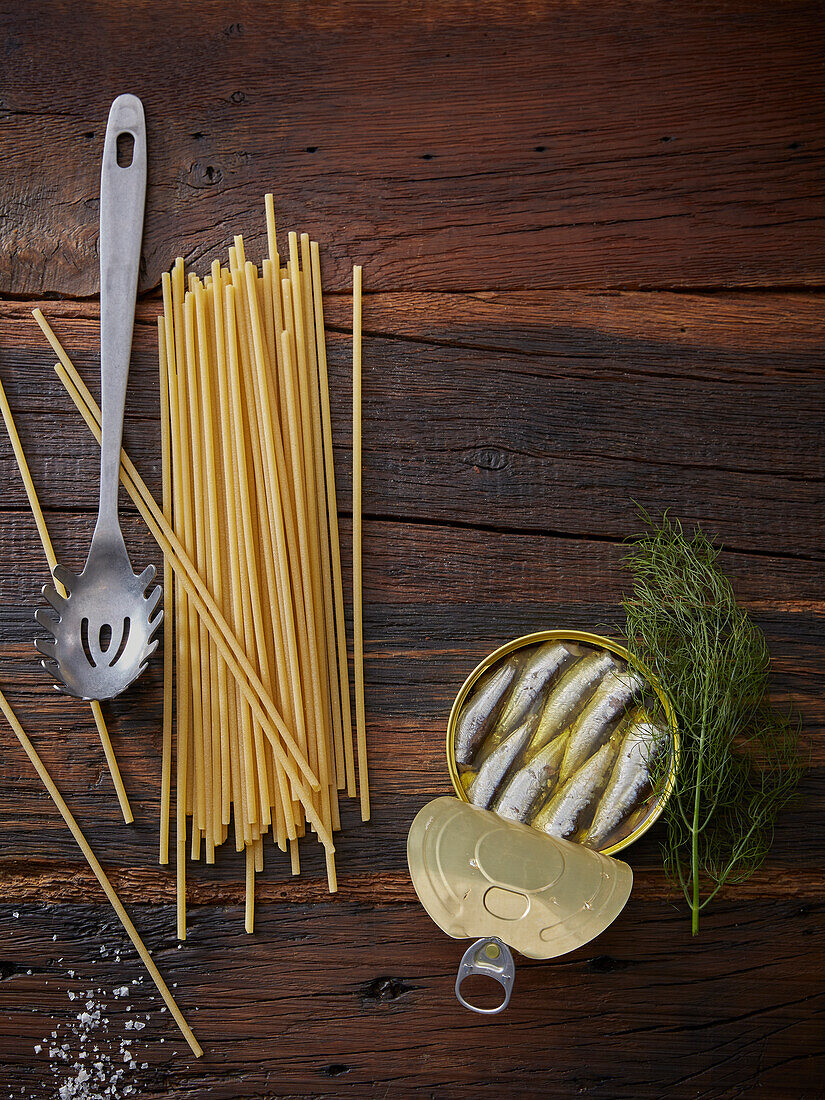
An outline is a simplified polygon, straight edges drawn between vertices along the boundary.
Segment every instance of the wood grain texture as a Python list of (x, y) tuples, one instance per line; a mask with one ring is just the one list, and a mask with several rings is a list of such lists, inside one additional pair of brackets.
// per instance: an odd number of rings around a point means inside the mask
[[(206, 1061), (193, 1067), (154, 1008), (141, 1047), (149, 1068), (135, 1075), (142, 1095), (167, 1097), (374, 1096), (726, 1096), (813, 1097), (820, 1070), (821, 995), (815, 976), (824, 951), (816, 926), (825, 889), (825, 855), (816, 822), (825, 810), (822, 531), (820, 303), (812, 294), (702, 295), (546, 292), (504, 294), (372, 294), (366, 301), (365, 480), (366, 675), (375, 807), (368, 827), (348, 804), (339, 846), (340, 896), (328, 901), (320, 852), (305, 844), (300, 882), (270, 847), (258, 892), (259, 930), (252, 939), (242, 934), (243, 864), (228, 850), (213, 868), (190, 868), (190, 938), (180, 953), (173, 947), (173, 877), (155, 864), (160, 744), (160, 668), (155, 663), (128, 695), (105, 706), (137, 822), (122, 826), (90, 720), (81, 705), (52, 692), (33, 659), (31, 610), (45, 571), (6, 442), (0, 439), (0, 606), (4, 607), (2, 684), (14, 687), (13, 701), (171, 979), (207, 1047)], [(800, 804), (783, 815), (769, 861), (756, 877), (709, 912), (699, 940), (689, 939), (684, 912), (663, 878), (655, 829), (629, 852), (636, 880), (630, 908), (595, 944), (553, 964), (519, 963), (518, 1007), (496, 1026), (456, 1017), (449, 999), (459, 947), (442, 937), (419, 908), (406, 871), (405, 836), (414, 811), (449, 787), (443, 756), (445, 714), (466, 673), (494, 646), (530, 630), (559, 625), (621, 631), (622, 538), (637, 528), (630, 496), (646, 500), (662, 469), (674, 471), (663, 488), (678, 514), (701, 519), (729, 545), (723, 565), (766, 633), (775, 659), (775, 697), (801, 706), (811, 758)], [(11, 931), (7, 956), (9, 1007), (0, 1013), (0, 1052), (9, 1082), (32, 1097), (47, 1096), (51, 1075), (28, 1052), (67, 1011), (67, 992), (79, 984), (114, 989), (129, 955), (116, 967), (99, 956), (99, 941), (120, 942), (106, 911), (92, 904), (95, 883), (13, 745), (0, 761), (0, 834), (0, 896)], [(0, 311), (0, 373), (17, 416), (60, 557), (79, 565), (93, 521), (95, 450), (51, 374), (52, 355), (22, 302)], [(153, 301), (139, 311), (126, 438), (152, 489), (159, 492)], [(343, 502), (348, 491), (347, 302), (332, 297), (328, 308), (339, 488)], [(95, 391), (97, 310), (90, 302), (42, 303)], [(127, 509), (126, 540), (142, 561), (159, 558), (138, 518)], [(615, 504), (607, 508), (580, 466), (594, 462)], [(773, 472), (773, 504), (756, 506), (753, 489)], [(110, 1033), (122, 1034), (124, 1009), (115, 998), (109, 1005)], [(785, 410), (794, 432), (771, 430), (777, 409)], [(349, 559), (350, 519), (341, 514), (345, 562)]]
[(652, 0), (580, 4), (557, 0), (483, 0), (307, 4), (296, 1), (223, 4), (116, 0), (79, 6), (71, 0), (29, 0), (9, 17), (3, 50), (2, 107), (6, 159), (0, 207), (6, 242), (0, 267), (0, 290), (17, 294), (96, 294), (99, 163), (108, 104), (126, 83), (146, 104), (151, 165), (142, 286), (153, 287), (178, 253), (205, 266), (241, 230), (257, 245), (263, 240), (262, 194), (274, 190), (280, 219), (334, 242), (327, 270), (334, 286), (345, 286), (352, 262), (364, 262), (373, 290), (480, 289), (537, 287), (818, 285), (822, 282), (825, 103), (822, 58), (825, 35), (819, 4), (725, 0), (697, 5), (661, 5)]
[[(151, 176), (125, 443), (154, 494), (161, 496), (155, 327), (159, 274), (181, 253), (200, 272), (243, 231), (252, 259), (264, 248), (263, 192), (274, 190), (281, 227), (309, 230), (322, 242), (344, 565), (350, 557), (349, 267), (364, 268), (364, 530), (366, 678), (374, 820), (364, 826), (348, 801), (338, 848), (339, 896), (329, 899), (318, 845), (304, 843), (299, 881), (270, 845), (259, 881), (256, 935), (243, 934), (243, 863), (225, 850), (214, 867), (190, 866), (188, 942), (174, 943), (174, 872), (157, 866), (161, 674), (157, 661), (126, 695), (104, 706), (136, 820), (123, 826), (88, 708), (52, 690), (31, 648), (45, 567), (8, 442), (0, 431), (0, 679), (207, 1050), (197, 1064), (159, 1007), (119, 926), (16, 742), (0, 727), (0, 1095), (51, 1100), (58, 1086), (43, 1038), (66, 1033), (79, 1010), (68, 994), (100, 989), (109, 1022), (100, 1046), (115, 1049), (136, 1012), (149, 1016), (128, 1081), (139, 1097), (173, 1100), (371, 1097), (818, 1100), (822, 1093), (825, 758), (825, 477), (823, 327), (825, 44), (821, 4), (720, 0), (698, 5), (560, 0), (271, 3), (30, 0), (4, 13), (0, 38), (0, 116), (4, 151), (0, 206), (0, 370), (61, 561), (82, 564), (97, 507), (97, 449), (52, 372), (53, 356), (29, 312), (39, 303), (97, 394), (97, 196), (103, 132), (110, 99), (128, 89), (146, 101)], [(657, 828), (626, 853), (636, 880), (628, 908), (596, 942), (549, 964), (520, 959), (512, 1007), (495, 1021), (460, 1012), (452, 992), (462, 945), (443, 936), (417, 903), (406, 868), (405, 835), (417, 809), (450, 787), (442, 748), (447, 712), (466, 674), (497, 644), (545, 626), (621, 632), (622, 541), (639, 528), (633, 501), (701, 524), (724, 545), (723, 565), (770, 642), (775, 699), (800, 707), (810, 759), (799, 802), (782, 815), (768, 862), (748, 884), (725, 892), (692, 940), (684, 908), (663, 878)], [(133, 507), (124, 499), (124, 531), (135, 560), (161, 562)], [(112, 994), (133, 981), (128, 1002)]]
[[(731, 548), (821, 559), (825, 469), (821, 434), (825, 402), (821, 348), (822, 303), (816, 295), (759, 295), (759, 306), (735, 296), (657, 295), (648, 333), (643, 294), (602, 295), (544, 292), (528, 295), (379, 295), (365, 299), (365, 330), (371, 338), (364, 359), (364, 509), (368, 515), (622, 539), (634, 528), (633, 501), (655, 511), (671, 507), (683, 520), (703, 522)], [(0, 367), (14, 372), (13, 407), (26, 417), (24, 439), (47, 416), (56, 443), (47, 468), (36, 468), (45, 506), (94, 507), (95, 480), (79, 476), (94, 456), (93, 441), (78, 428), (78, 416), (50, 371), (54, 358), (25, 304), (0, 319)], [(159, 490), (154, 302), (147, 302), (137, 329), (126, 442), (151, 488)], [(91, 309), (78, 303), (51, 309), (43, 302), (45, 312), (96, 392), (98, 328)], [(338, 484), (342, 502), (349, 496), (349, 409), (345, 389), (351, 368), (347, 332), (334, 331), (329, 338), (335, 439), (340, 444)], [(341, 322), (344, 307), (332, 302), (331, 323)], [(457, 334), (445, 340), (446, 327), (455, 323)]]
[[(823, 952), (822, 901), (749, 901), (747, 909), (722, 902), (707, 933), (694, 942), (682, 917), (668, 902), (632, 898), (622, 916), (595, 943), (549, 964), (519, 961), (516, 992), (506, 1016), (493, 1021), (458, 1013), (451, 988), (460, 945), (434, 932), (419, 905), (366, 906), (340, 900), (308, 906), (262, 906), (255, 938), (243, 935), (241, 906), (207, 907), (192, 912), (192, 938), (180, 952), (171, 945), (172, 908), (136, 907), (136, 919), (207, 1049), (203, 1060), (192, 1066), (144, 984), (133, 987), (128, 1014), (123, 1001), (108, 997), (109, 1034), (120, 1035), (129, 1015), (150, 1016), (139, 1045), (148, 1069), (129, 1074), (142, 1096), (178, 1100), (334, 1096), (485, 1097), (590, 1096), (602, 1100), (681, 1096), (815, 1098), (824, 1064), (821, 1049), (822, 993), (818, 974), (801, 964)], [(50, 1078), (27, 1052), (55, 1027), (62, 1030), (73, 1009), (66, 993), (96, 987), (108, 990), (140, 975), (117, 930), (108, 929), (108, 942), (124, 951), (120, 962), (99, 956), (100, 927), (108, 915), (95, 906), (54, 905), (34, 923), (0, 910), (0, 931), (16, 962), (3, 983), (5, 1027), (0, 1035), (0, 1055), (9, 1078), (33, 1100), (51, 1100)]]

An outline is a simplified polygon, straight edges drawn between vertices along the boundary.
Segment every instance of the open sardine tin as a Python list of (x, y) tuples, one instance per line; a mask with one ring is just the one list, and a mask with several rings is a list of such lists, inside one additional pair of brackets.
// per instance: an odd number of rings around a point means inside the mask
[[(493, 1015), (508, 1006), (516, 969), (509, 946), (533, 959), (550, 959), (579, 948), (604, 931), (622, 911), (632, 888), (632, 871), (626, 863), (611, 857), (643, 834), (660, 815), (674, 785), (680, 745), (672, 706), (653, 676), (629, 655), (625, 647), (607, 638), (580, 631), (553, 630), (531, 634), (500, 647), (473, 670), (459, 692), (449, 718), (447, 736), (448, 767), (458, 799), (446, 796), (433, 800), (418, 813), (409, 832), (407, 850), (410, 873), (418, 898), (434, 922), (450, 937), (475, 939), (462, 958), (456, 982), (456, 997), (467, 1009)], [(456, 759), (454, 744), (458, 716), (482, 675), (517, 651), (551, 641), (569, 644), (579, 653), (602, 651), (613, 655), (644, 678), (666, 732), (667, 768), (657, 790), (644, 797), (600, 851), (550, 835), (530, 825), (505, 819), (491, 810), (470, 805)], [(461, 990), (463, 980), (470, 975), (483, 975), (501, 984), (504, 998), (495, 1008), (481, 1008), (466, 1001)]]

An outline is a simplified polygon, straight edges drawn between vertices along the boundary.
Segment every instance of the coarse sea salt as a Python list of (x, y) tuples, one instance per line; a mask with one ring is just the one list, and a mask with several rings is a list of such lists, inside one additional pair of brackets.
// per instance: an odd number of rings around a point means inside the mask
[[(131, 1049), (132, 1039), (121, 1038), (119, 1044), (108, 1033), (107, 999), (111, 996), (118, 998), (128, 995), (130, 987), (125, 985), (116, 988), (110, 995), (103, 989), (91, 989), (79, 994), (85, 1001), (85, 1007), (51, 1033), (52, 1044), (45, 1038), (33, 1048), (35, 1054), (47, 1053), (51, 1072), (55, 1077), (56, 1100), (118, 1100), (123, 1097), (138, 1096), (140, 1091), (128, 1081), (132, 1071), (150, 1068), (148, 1063), (139, 1063)], [(129, 1017), (124, 1024), (125, 1029), (131, 1031), (143, 1030), (147, 1024), (142, 1020)], [(68, 1000), (75, 1001), (79, 995), (73, 991), (67, 991)]]

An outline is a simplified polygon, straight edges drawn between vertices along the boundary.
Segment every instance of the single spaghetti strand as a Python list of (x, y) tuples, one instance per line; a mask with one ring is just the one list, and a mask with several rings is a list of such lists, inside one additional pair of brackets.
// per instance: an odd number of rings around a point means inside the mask
[(364, 694), (362, 580), (362, 313), (362, 267), (356, 264), (353, 269), (353, 423), (352, 468), (353, 503), (353, 603), (355, 688), (358, 772), (362, 820), (369, 820), (370, 808)]
[(162, 998), (196, 1057), (202, 1056), (203, 1050), (185, 1020), (175, 1000), (112, 885), (48, 771), (10, 706), (4, 694), (0, 690), (0, 707), (12, 730), (60, 813), (142, 960)]
[[(28, 465), (4, 389), (0, 381), (0, 407), (27, 497), (35, 521), (50, 573), (54, 572), (57, 560)], [(98, 701), (91, 701), (90, 706), (124, 819), (128, 824), (134, 820), (122, 780), (106, 724)], [(66, 597), (65, 587), (55, 580), (56, 589), (61, 596)]]
[(255, 878), (255, 852), (254, 845), (248, 845), (245, 852), (246, 862), (245, 891), (245, 932), (251, 935), (254, 931), (254, 908), (255, 900), (254, 896)]
[[(190, 625), (195, 617), (180, 579), (176, 576), (174, 607), (176, 618), (177, 663), (176, 688), (176, 901), (177, 936), (181, 940), (186, 938), (186, 834), (190, 792), (193, 788), (194, 769), (189, 763), (193, 748), (193, 738), (189, 735), (192, 714), (189, 654)], [(174, 529), (186, 543), (186, 508), (184, 498), (189, 484), (183, 472), (182, 436), (179, 404), (180, 386), (178, 375), (183, 368), (184, 340), (178, 297), (170, 273), (164, 273), (162, 277), (164, 312), (167, 328), (167, 348), (170, 420), (175, 429), (171, 432)], [(177, 282), (182, 280), (182, 260), (177, 260), (174, 268)]]
[[(159, 863), (167, 864), (169, 860), (169, 838), (172, 758), (173, 662), (174, 655), (172, 583), (172, 570), (168, 560), (164, 556), (163, 575), (163, 696)], [(158, 337), (161, 431), (162, 509), (167, 522), (172, 522), (171, 444), (169, 400), (169, 366), (167, 354), (167, 333), (165, 318), (158, 316)]]
[(269, 258), (274, 262), (277, 256), (277, 240), (274, 207), (274, 197), (272, 193), (265, 194), (265, 209)]
[(311, 259), (321, 404), (328, 519), (330, 538), (340, 692), (343, 726), (347, 794), (353, 798), (356, 794), (352, 719), (341, 558), (330, 402), (319, 248), (318, 243), (313, 241), (311, 245)]
[[(193, 499), (194, 504), (196, 565), (201, 578), (206, 576), (206, 537), (203, 510), (203, 476), (201, 450), (202, 439), (198, 387), (198, 355), (196, 346), (195, 289), (197, 282), (193, 282), (184, 299), (184, 318), (186, 338), (186, 379), (191, 430), (190, 438)], [(211, 730), (212, 724), (210, 678), (209, 642), (204, 621), (198, 620), (198, 648), (201, 696), (201, 723), (195, 732), (195, 764), (198, 780), (196, 791), (197, 825), (199, 830), (205, 834), (207, 854), (207, 861), (214, 860), (214, 839), (210, 794), (212, 782), (211, 753)]]

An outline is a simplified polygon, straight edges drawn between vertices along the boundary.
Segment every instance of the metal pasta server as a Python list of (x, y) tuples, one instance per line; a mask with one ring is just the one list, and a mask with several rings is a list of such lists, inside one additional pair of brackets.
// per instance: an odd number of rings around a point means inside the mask
[[(50, 607), (36, 610), (37, 622), (54, 637), (35, 639), (35, 644), (44, 656), (43, 667), (58, 679), (57, 688), (80, 698), (104, 700), (120, 694), (142, 673), (157, 644), (156, 633), (162, 617), (159, 586), (150, 587), (156, 574), (153, 564), (135, 575), (126, 549), (118, 516), (118, 495), (123, 419), (130, 359), (144, 213), (147, 163), (145, 118), (141, 101), (133, 95), (121, 95), (112, 103), (107, 124), (101, 172), (100, 212), (101, 360), (102, 435), (101, 440), (99, 512), (85, 566), (78, 575), (60, 564), (54, 570), (54, 584), (44, 585), (43, 594)], [(129, 135), (133, 143), (131, 161), (122, 167), (118, 162), (118, 137)]]
[[(491, 1016), (506, 1009), (515, 981), (515, 962), (510, 948), (532, 959), (551, 959), (579, 948), (603, 932), (617, 917), (629, 899), (633, 878), (630, 866), (611, 855), (629, 845), (655, 822), (672, 790), (678, 759), (678, 738), (672, 706), (650, 673), (633, 662), (625, 648), (608, 639), (579, 631), (546, 631), (513, 641), (489, 656), (471, 673), (457, 697), (448, 722), (447, 747), (450, 772), (458, 798), (443, 796), (425, 805), (415, 817), (408, 835), (407, 854), (410, 873), (418, 898), (434, 922), (453, 939), (474, 939), (461, 958), (455, 988), (459, 1003), (473, 1011)], [(579, 843), (551, 836), (527, 824), (504, 819), (492, 811), (470, 804), (456, 764), (455, 743), (457, 724), (464, 705), (480, 677), (520, 648), (549, 641), (558, 641), (603, 650), (621, 659), (636, 673), (642, 675), (667, 721), (668, 761), (664, 782), (627, 820), (626, 829), (598, 851)], [(462, 992), (463, 981), (474, 974), (490, 978), (502, 985), (502, 1001), (494, 1007), (481, 1007), (468, 1001)]]

